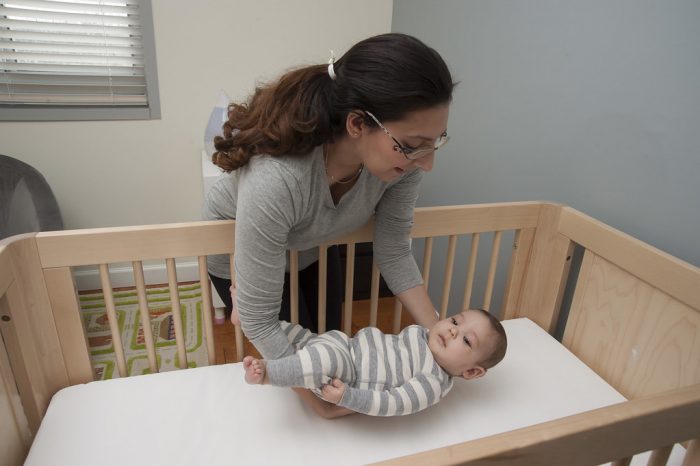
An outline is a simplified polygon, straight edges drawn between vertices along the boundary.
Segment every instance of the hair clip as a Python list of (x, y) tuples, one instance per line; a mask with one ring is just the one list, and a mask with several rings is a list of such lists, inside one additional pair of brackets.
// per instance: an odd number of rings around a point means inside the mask
[(328, 74), (331, 78), (332, 80), (336, 80), (336, 75), (334, 71), (335, 55), (333, 50), (331, 48), (330, 52), (331, 56), (328, 62), (329, 63), (328, 68)]

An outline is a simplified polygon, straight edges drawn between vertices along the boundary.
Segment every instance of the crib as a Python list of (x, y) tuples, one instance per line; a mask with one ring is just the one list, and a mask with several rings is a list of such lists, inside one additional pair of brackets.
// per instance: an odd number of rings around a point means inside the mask
[[(442, 317), (447, 314), (455, 267), (466, 266), (464, 283), (459, 283), (463, 308), (474, 302), (506, 321), (526, 317), (546, 332), (553, 333), (558, 325), (563, 329), (562, 345), (628, 400), (623, 402), (518, 429), (385, 460), (382, 464), (479, 464), (500, 465), (629, 463), (634, 454), (651, 451), (647, 465), (665, 465), (674, 445), (681, 444), (686, 466), (700, 462), (700, 269), (667, 254), (567, 206), (542, 201), (417, 208), (411, 236), (423, 246), (423, 273), (426, 286), (440, 286), (443, 300), (437, 304)], [(204, 309), (211, 309), (211, 289), (205, 267), (207, 254), (235, 254), (234, 221), (221, 221), (36, 233), (16, 236), (0, 242), (0, 366), (2, 377), (2, 427), (0, 442), (4, 465), (23, 463), (55, 393), (94, 380), (72, 269), (78, 266), (98, 266), (111, 328), (118, 372), (125, 378), (127, 371), (111, 290), (109, 264), (131, 262), (143, 320), (149, 319), (145, 296), (143, 261), (165, 260), (171, 290), (178, 282), (176, 258), (197, 257)], [(372, 222), (359, 230), (319, 248), (320, 277), (325, 275), (327, 245), (346, 244), (348, 258), (354, 257), (355, 244), (372, 241)], [(480, 239), (491, 239), (490, 257), (483, 278), (483, 299), (473, 296)], [(440, 283), (429, 283), (434, 246), (438, 240), (446, 244), (444, 275)], [(350, 333), (354, 261), (347, 260), (343, 329)], [(377, 323), (379, 271), (373, 266), (369, 326)], [(215, 363), (211, 312), (201, 313), (210, 364)], [(158, 372), (158, 359), (148, 325), (143, 328), (152, 372)], [(187, 368), (181, 324), (173, 313), (179, 359), (182, 369)], [(291, 294), (293, 307), (296, 299), (296, 252), (290, 251)], [(325, 282), (322, 278), (319, 288), (319, 328), (324, 329)], [(469, 254), (457, 258), (457, 243), (466, 237), (470, 240)], [(504, 285), (496, 287), (497, 263), (507, 263)], [(402, 308), (394, 305), (394, 331), (400, 330)], [(238, 359), (243, 357), (242, 333), (236, 328)], [(564, 316), (561, 306), (568, 289), (573, 293)], [(573, 253), (582, 254), (581, 267), (571, 268)], [(512, 247), (502, 248), (502, 238), (512, 238)], [(496, 293), (501, 304), (497, 310), (491, 304)], [(178, 296), (174, 291), (171, 297), (177, 309)]]

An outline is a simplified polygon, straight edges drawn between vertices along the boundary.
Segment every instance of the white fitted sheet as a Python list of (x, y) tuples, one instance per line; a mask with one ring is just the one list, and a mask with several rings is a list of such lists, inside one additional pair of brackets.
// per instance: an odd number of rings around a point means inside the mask
[[(242, 364), (229, 364), (97, 382), (65, 388), (54, 396), (27, 458), (26, 465), (106, 465), (143, 464), (153, 465), (314, 464), (356, 465), (409, 454), (495, 434), (624, 401), (623, 397), (558, 342), (528, 319), (503, 321), (510, 341), (506, 358), (483, 378), (471, 381), (456, 380), (455, 386), (445, 399), (429, 409), (407, 417), (383, 418), (354, 415), (334, 420), (321, 419), (303, 405), (292, 390), (267, 386), (250, 386), (244, 382)], [(675, 451), (669, 464), (680, 464), (679, 451)]]

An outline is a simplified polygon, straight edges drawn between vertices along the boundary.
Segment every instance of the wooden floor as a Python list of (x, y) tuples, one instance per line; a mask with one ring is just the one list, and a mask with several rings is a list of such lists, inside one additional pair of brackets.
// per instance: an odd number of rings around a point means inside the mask
[[(223, 325), (214, 325), (214, 334), (216, 357), (216, 364), (220, 364), (237, 362), (234, 326), (227, 320)], [(392, 328), (394, 304), (394, 297), (390, 298), (383, 298), (379, 300), (377, 319), (377, 327), (386, 333), (392, 333)], [(354, 334), (358, 330), (369, 325), (369, 313), (370, 303), (368, 299), (364, 301), (356, 301), (353, 303), (352, 332)], [(244, 338), (245, 355), (259, 355), (252, 344)], [(407, 312), (403, 310), (401, 325), (402, 328), (413, 323)]]

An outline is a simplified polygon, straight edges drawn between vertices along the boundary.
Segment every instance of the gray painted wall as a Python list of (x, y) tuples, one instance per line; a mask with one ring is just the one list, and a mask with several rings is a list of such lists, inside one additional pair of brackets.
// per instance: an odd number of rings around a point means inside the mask
[[(700, 265), (700, 60), (700, 0), (569, 0), (483, 0), (426, 2), (419, 0), (394, 0), (392, 31), (413, 34), (438, 50), (447, 61), (459, 85), (454, 96), (448, 132), (453, 139), (437, 155), (434, 171), (426, 178), (419, 201), (420, 206), (523, 200), (550, 200), (570, 205), (619, 229), (695, 265)], [(443, 266), (436, 256), (433, 275), (439, 282)], [(466, 257), (468, 244), (459, 244), (460, 257)], [(438, 303), (440, 291), (431, 286), (431, 294)], [(452, 294), (451, 303), (461, 302), (461, 294)], [(456, 281), (465, 276), (457, 271)], [(420, 241), (416, 253), (421, 258)]]

